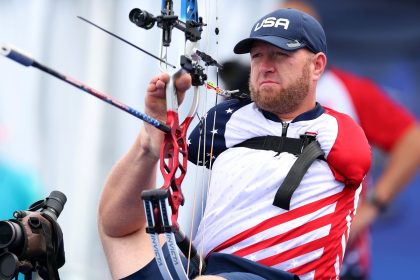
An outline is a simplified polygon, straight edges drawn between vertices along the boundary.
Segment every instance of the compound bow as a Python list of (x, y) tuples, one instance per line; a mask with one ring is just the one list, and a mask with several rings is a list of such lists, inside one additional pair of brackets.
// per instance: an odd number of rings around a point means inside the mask
[[(199, 98), (198, 87), (203, 85), (208, 78), (204, 71), (204, 67), (198, 63), (204, 61), (206, 66), (210, 65), (221, 67), (215, 60), (205, 53), (198, 50), (198, 42), (201, 38), (201, 34), (204, 24), (202, 18), (198, 17), (197, 1), (183, 0), (181, 6), (181, 21), (174, 13), (172, 0), (162, 0), (162, 6), (161, 15), (155, 17), (151, 13), (136, 8), (131, 11), (129, 17), (131, 21), (140, 27), (147, 29), (152, 28), (156, 22), (162, 31), (161, 59), (167, 59), (167, 49), (171, 42), (172, 31), (174, 27), (182, 31), (185, 35), (185, 52), (180, 61), (182, 69), (191, 75), (194, 88), (194, 97), (189, 113), (183, 122), (179, 124), (177, 93), (173, 82), (181, 72), (179, 71), (172, 75), (166, 87), (167, 115), (166, 125), (172, 130), (166, 133), (161, 147), (160, 160), (160, 167), (164, 180), (164, 184), (160, 189), (144, 191), (142, 195), (148, 225), (147, 230), (151, 238), (156, 260), (162, 276), (166, 279), (172, 279), (159, 244), (159, 234), (165, 234), (166, 239), (172, 263), (179, 279), (188, 279), (189, 269), (185, 272), (175, 243), (189, 260), (188, 269), (191, 265), (191, 274), (200, 274), (205, 268), (205, 264), (188, 238), (182, 232), (178, 223), (178, 211), (180, 206), (184, 204), (184, 197), (180, 188), (187, 171), (187, 161), (188, 161), (186, 136), (187, 130), (196, 112)], [(168, 204), (171, 209), (171, 217), (169, 218)]]

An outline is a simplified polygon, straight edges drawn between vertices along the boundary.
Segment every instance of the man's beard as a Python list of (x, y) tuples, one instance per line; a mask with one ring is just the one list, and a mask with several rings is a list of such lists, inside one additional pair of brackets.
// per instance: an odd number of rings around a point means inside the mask
[(286, 114), (296, 111), (303, 101), (307, 97), (309, 90), (309, 63), (305, 65), (301, 76), (297, 78), (295, 82), (286, 88), (276, 92), (273, 88), (258, 90), (257, 91), (250, 81), (249, 86), (251, 98), (259, 108), (272, 113), (277, 114)]

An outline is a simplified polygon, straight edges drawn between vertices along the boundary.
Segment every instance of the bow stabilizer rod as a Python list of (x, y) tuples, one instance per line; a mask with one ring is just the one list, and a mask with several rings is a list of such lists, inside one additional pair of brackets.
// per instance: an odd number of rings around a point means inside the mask
[(176, 69), (176, 66), (173, 65), (155, 55), (147, 51), (128, 41), (112, 32), (111, 32), (84, 18), (80, 16), (77, 16), (78, 18), (95, 27), (114, 37), (131, 46), (154, 58), (167, 65), (175, 69)]
[(152, 125), (162, 131), (166, 133), (170, 132), (171, 130), (166, 124), (148, 115), (138, 111), (129, 106), (126, 105), (108, 95), (101, 92), (88, 86), (81, 82), (66, 75), (62, 74), (58, 72), (53, 69), (41, 64), (35, 60), (29, 55), (17, 49), (7, 45), (2, 45), (0, 48), (0, 53), (5, 56), (27, 67), (31, 66), (36, 68), (72, 85), (77, 88), (102, 100), (113, 106), (118, 108)]

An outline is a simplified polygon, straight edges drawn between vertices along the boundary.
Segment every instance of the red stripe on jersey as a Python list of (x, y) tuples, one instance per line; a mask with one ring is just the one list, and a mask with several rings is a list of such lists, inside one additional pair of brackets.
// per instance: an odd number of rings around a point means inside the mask
[[(232, 253), (233, 254), (242, 257), (275, 245), (293, 239), (317, 229), (322, 227), (331, 223), (331, 219), (334, 213), (329, 214), (295, 228), (291, 228), (290, 230), (286, 232), (265, 240), (259, 242), (247, 247)], [(324, 247), (323, 246), (311, 249), (311, 251)], [(279, 263), (279, 262), (271, 264), (272, 265)]]
[(338, 256), (340, 267), (341, 265), (344, 253), (341, 241), (344, 235), (345, 243), (347, 243), (349, 233), (347, 215), (352, 220), (354, 216), (354, 199), (355, 191), (351, 188), (345, 188), (343, 191), (343, 198), (337, 202), (336, 211), (336, 216), (331, 225), (330, 240), (326, 244), (324, 251), (325, 254), (321, 257), (325, 259), (325, 264), (316, 268), (314, 279), (332, 279), (337, 276), (334, 265)]
[(344, 188), (342, 192), (322, 199), (292, 210), (267, 220), (233, 237), (216, 247), (212, 252), (222, 250), (261, 232), (285, 222), (289, 222), (295, 219), (316, 211), (326, 206), (336, 202), (336, 206), (334, 212), (313, 220), (303, 225), (291, 229), (285, 233), (280, 234), (274, 237), (261, 241), (232, 253), (232, 254), (243, 257), (259, 251), (282, 243), (327, 225), (331, 225), (328, 235), (305, 243), (290, 249), (257, 261), (259, 263), (269, 266), (274, 266), (284, 262), (318, 250), (323, 249), (322, 255), (317, 259), (301, 265), (288, 271), (300, 275), (313, 271), (315, 275), (314, 279), (325, 279), (336, 278), (336, 274), (334, 265), (338, 259), (341, 265), (344, 252), (341, 241), (343, 237), (346, 242), (348, 238), (348, 222), (347, 215), (353, 220), (354, 212), (354, 202), (355, 190), (352, 188)]
[[(322, 257), (317, 259), (316, 259), (307, 263), (289, 270), (287, 271), (293, 274), (299, 275), (303, 275), (313, 271), (317, 271), (318, 268), (318, 271), (320, 267), (325, 267), (327, 266), (329, 262), (328, 258)], [(336, 277), (334, 276), (326, 276), (326, 279), (333, 279)], [(314, 279), (320, 279), (320, 277), (315, 275)]]
[(330, 237), (327, 236), (311, 241), (288, 250), (272, 256), (258, 261), (258, 263), (269, 266), (272, 266), (302, 255), (309, 253), (317, 249), (322, 248), (329, 239), (329, 238)]
[(343, 193), (338, 193), (333, 195), (319, 200), (281, 214), (268, 219), (245, 231), (227, 240), (213, 249), (209, 254), (223, 250), (232, 246), (246, 239), (263, 231), (278, 225), (300, 217), (307, 215), (316, 211), (320, 209), (325, 206), (329, 205), (337, 201), (342, 194)]

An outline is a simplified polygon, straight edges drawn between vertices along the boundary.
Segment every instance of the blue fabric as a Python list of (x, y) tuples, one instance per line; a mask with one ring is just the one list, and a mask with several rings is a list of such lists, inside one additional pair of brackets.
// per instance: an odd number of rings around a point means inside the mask
[[(212, 151), (212, 161), (214, 161), (220, 153), (227, 149), (224, 136), (227, 122), (228, 123), (234, 112), (251, 103), (251, 100), (244, 100), (232, 99), (223, 102), (210, 109), (200, 122), (189, 135), (188, 158), (189, 161), (200, 166), (203, 165), (203, 156), (197, 152), (200, 151)], [(205, 158), (205, 165), (208, 169), (211, 166), (210, 153), (206, 153)], [(201, 137), (203, 128), (206, 128), (204, 135), (204, 137)], [(212, 133), (214, 129), (218, 132), (216, 134)], [(205, 121), (207, 125), (204, 125)]]
[[(154, 259), (150, 262), (146, 265), (146, 266), (134, 273), (126, 277), (122, 278), (122, 280), (138, 280), (142, 279), (147, 280), (147, 279), (154, 280), (165, 280), (160, 273), (157, 263), (155, 259)], [(171, 262), (169, 251), (166, 244), (162, 248), (166, 263), (167, 263), (169, 271), (170, 271), (171, 275), (176, 275), (176, 271)], [(181, 256), (181, 259), (183, 263), (185, 270), (187, 264), (186, 259), (185, 257)]]
[(322, 27), (316, 19), (305, 13), (295, 9), (279, 9), (263, 17), (256, 22), (253, 27), (249, 37), (237, 43), (233, 50), (237, 54), (249, 53), (251, 48), (255, 41), (260, 41), (268, 43), (285, 50), (292, 51), (305, 47), (314, 53), (322, 52), (326, 54), (327, 50), (326, 36)]
[(247, 259), (232, 255), (219, 253), (213, 253), (208, 257), (207, 264), (206, 275), (218, 275), (230, 280), (244, 279), (255, 280), (265, 279), (268, 280), (297, 280), (300, 278), (293, 274), (275, 269), (267, 266), (265, 266)]
[[(210, 169), (211, 163), (216, 160), (219, 155), (227, 149), (225, 135), (226, 127), (233, 116), (243, 107), (248, 105), (253, 102), (247, 99), (247, 100), (230, 99), (221, 103), (210, 109), (201, 121), (191, 132), (188, 138), (189, 142), (188, 149), (188, 160), (191, 162), (200, 166), (203, 165), (202, 159), (205, 157), (205, 166)], [(296, 122), (316, 119), (325, 112), (324, 108), (317, 102), (316, 106), (311, 110), (301, 114), (291, 121)], [(265, 118), (266, 118), (274, 122), (282, 122), (277, 116), (269, 112), (261, 110)], [(212, 151), (212, 153), (207, 153), (204, 155), (198, 151)], [(205, 118), (207, 120), (205, 133), (203, 134)], [(246, 124), (244, 124), (244, 129), (247, 129)], [(210, 161), (210, 154), (212, 158)]]
[[(229, 280), (278, 280), (299, 280), (298, 276), (253, 262), (243, 258), (231, 255), (218, 253), (213, 253), (207, 260), (207, 267), (205, 273), (202, 275), (208, 275), (219, 276)], [(141, 269), (130, 275), (121, 279), (122, 280), (160, 280), (164, 278), (161, 275), (155, 259), (154, 259)], [(171, 275), (175, 275), (175, 271), (170, 261), (170, 256), (166, 244), (163, 247), (163, 252), (169, 268)], [(186, 267), (186, 259), (182, 257), (184, 268)]]

